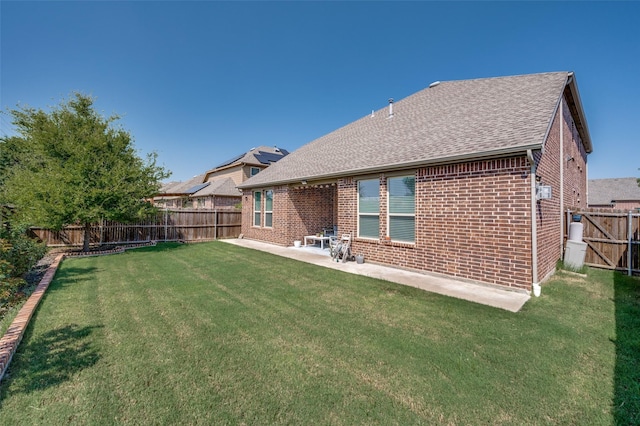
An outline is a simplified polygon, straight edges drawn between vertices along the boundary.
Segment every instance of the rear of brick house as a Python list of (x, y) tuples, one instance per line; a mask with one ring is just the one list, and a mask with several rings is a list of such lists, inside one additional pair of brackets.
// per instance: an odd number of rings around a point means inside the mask
[[(368, 261), (403, 268), (439, 274), (526, 291), (550, 276), (563, 253), (564, 237), (564, 210), (586, 206), (587, 156), (593, 149), (573, 72), (550, 73), (438, 83), (309, 143), (239, 186), (243, 192), (242, 230), (244, 237), (282, 245), (292, 245), (294, 241), (336, 225), (340, 234), (353, 234), (353, 252), (363, 254)], [(540, 186), (551, 187), (551, 198), (539, 199), (536, 195)]]

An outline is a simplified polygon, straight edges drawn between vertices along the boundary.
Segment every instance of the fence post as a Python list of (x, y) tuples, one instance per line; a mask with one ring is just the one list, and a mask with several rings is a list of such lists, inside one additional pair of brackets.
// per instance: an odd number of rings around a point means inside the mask
[(214, 240), (217, 240), (218, 238), (217, 230), (218, 220), (218, 212), (216, 208), (214, 211)]
[(633, 261), (632, 252), (633, 227), (632, 224), (632, 211), (629, 211), (627, 216), (628, 230), (628, 248), (627, 250), (628, 276), (632, 276), (632, 259)]
[(167, 241), (168, 223), (168, 210), (169, 209), (165, 208), (164, 213), (164, 239), (165, 243)]

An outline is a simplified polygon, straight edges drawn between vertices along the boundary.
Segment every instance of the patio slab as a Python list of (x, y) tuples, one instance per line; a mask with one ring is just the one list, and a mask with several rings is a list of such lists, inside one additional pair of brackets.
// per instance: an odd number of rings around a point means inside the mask
[(246, 239), (224, 239), (219, 241), (239, 246), (267, 252), (277, 255), (349, 273), (361, 275), (419, 288), (426, 291), (457, 298), (514, 312), (518, 312), (530, 298), (528, 294), (523, 292), (506, 290), (494, 287), (433, 274), (416, 272), (370, 263), (358, 264), (354, 262), (348, 262), (344, 263), (332, 261), (327, 248), (322, 250), (318, 247), (287, 247)]

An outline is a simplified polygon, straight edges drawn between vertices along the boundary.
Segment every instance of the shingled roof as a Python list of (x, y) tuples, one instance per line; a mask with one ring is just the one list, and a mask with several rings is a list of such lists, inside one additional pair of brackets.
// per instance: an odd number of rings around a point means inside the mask
[(203, 186), (204, 174), (195, 176), (187, 181), (181, 182), (171, 182), (163, 186), (160, 190), (159, 195), (163, 196), (172, 195), (190, 195), (196, 192), (200, 189), (202, 189), (201, 184)]
[(400, 169), (424, 165), (498, 156), (542, 148), (564, 90), (569, 87), (573, 109), (578, 112), (577, 123), (587, 152), (592, 152), (591, 144), (573, 74), (565, 72), (555, 72), (527, 75), (443, 82), (435, 84), (393, 104), (393, 116), (387, 106), (305, 145), (242, 184), (238, 188), (247, 188), (333, 178), (341, 176)]
[(276, 147), (264, 146), (259, 146), (225, 161), (218, 165), (213, 169), (208, 171), (206, 174), (212, 173), (221, 169), (225, 169), (229, 167), (241, 164), (254, 165), (265, 165), (267, 166), (278, 161), (290, 153), (287, 150)]
[(618, 178), (596, 179), (588, 181), (588, 205), (612, 205), (616, 202), (627, 201), (640, 201), (640, 188), (638, 184), (637, 178), (632, 177)]
[(194, 177), (184, 182), (174, 182), (164, 185), (157, 197), (180, 196), (199, 197), (212, 195), (223, 196), (240, 196), (235, 183), (231, 178), (225, 178), (212, 181), (203, 182), (204, 174)]

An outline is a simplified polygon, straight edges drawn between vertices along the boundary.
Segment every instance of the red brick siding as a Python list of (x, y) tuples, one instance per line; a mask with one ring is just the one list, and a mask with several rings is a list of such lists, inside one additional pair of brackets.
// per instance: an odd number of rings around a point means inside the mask
[[(586, 207), (586, 189), (587, 185), (586, 168), (586, 151), (575, 127), (575, 124), (568, 107), (563, 99), (562, 118), (560, 108), (557, 112), (545, 144), (543, 152), (538, 162), (536, 173), (541, 179), (542, 183), (552, 187), (552, 198), (548, 200), (537, 201), (538, 279), (540, 281), (555, 271), (557, 261), (561, 259), (563, 254), (564, 214), (561, 210), (560, 202), (561, 166), (563, 170), (563, 210), (580, 207)], [(562, 123), (563, 154), (560, 153), (560, 123)], [(573, 157), (571, 161), (566, 160)]]
[(539, 282), (555, 269), (556, 263), (562, 256), (562, 249), (560, 237), (562, 226), (562, 216), (560, 210), (560, 134), (559, 110), (556, 115), (544, 146), (544, 150), (537, 163), (536, 175), (541, 178), (541, 184), (550, 185), (552, 189), (552, 198), (536, 201), (536, 211), (538, 266), (537, 276)]
[(337, 206), (337, 221), (339, 234), (351, 233), (355, 237), (357, 230), (357, 181), (349, 176), (349, 178), (338, 179), (337, 192), (337, 197), (338, 201)]
[[(484, 161), (419, 169), (416, 174), (416, 244), (385, 242), (382, 237), (386, 234), (386, 178), (381, 174), (381, 237), (378, 241), (356, 238), (353, 245), (354, 253), (361, 253), (371, 261), (403, 267), (440, 273), (505, 286), (529, 289), (531, 282), (531, 230), (529, 195), (528, 163), (525, 157)], [(344, 194), (343, 186), (339, 186), (339, 206), (345, 206), (346, 210), (339, 209), (339, 225), (341, 229), (347, 224), (355, 232), (357, 218), (349, 212), (356, 212), (357, 195), (355, 190), (356, 179)], [(350, 216), (342, 218), (345, 211)]]
[[(563, 148), (564, 152), (564, 209), (586, 208), (587, 196), (587, 174), (586, 170), (587, 158), (587, 154), (575, 124), (575, 122), (566, 103), (563, 98), (563, 138), (564, 144)], [(567, 162), (567, 158), (574, 159)]]
[[(298, 189), (286, 186), (274, 187), (273, 218), (273, 228), (253, 227), (253, 191), (245, 191), (243, 195), (243, 206), (242, 233), (248, 238), (271, 242), (282, 245), (292, 245), (295, 240), (302, 240), (305, 235), (312, 235), (332, 226), (337, 223), (336, 194), (336, 185), (330, 185), (311, 186)], [(261, 208), (264, 215), (264, 201)]]

